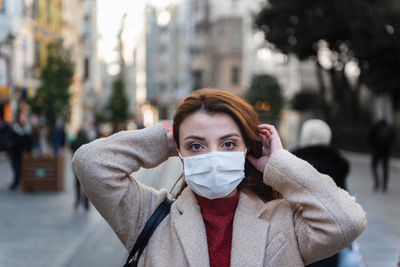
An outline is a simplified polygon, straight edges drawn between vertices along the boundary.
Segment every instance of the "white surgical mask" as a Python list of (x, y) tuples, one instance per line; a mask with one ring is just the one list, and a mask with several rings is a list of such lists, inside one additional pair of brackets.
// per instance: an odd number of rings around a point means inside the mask
[(228, 152), (214, 151), (209, 153), (188, 157), (183, 157), (179, 154), (184, 163), (185, 180), (189, 187), (196, 193), (201, 196), (211, 199), (223, 198), (231, 193), (240, 183), (244, 178), (245, 152)]

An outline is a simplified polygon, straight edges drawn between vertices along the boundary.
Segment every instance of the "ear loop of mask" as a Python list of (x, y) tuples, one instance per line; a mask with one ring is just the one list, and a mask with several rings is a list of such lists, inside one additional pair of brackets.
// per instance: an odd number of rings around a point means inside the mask
[(183, 161), (183, 156), (181, 154), (179, 149), (176, 151), (178, 151), (178, 155)]

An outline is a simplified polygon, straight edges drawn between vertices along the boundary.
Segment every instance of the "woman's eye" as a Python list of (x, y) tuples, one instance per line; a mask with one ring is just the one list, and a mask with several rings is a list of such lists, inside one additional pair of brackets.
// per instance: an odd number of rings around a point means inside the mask
[(234, 142), (230, 141), (226, 142), (223, 144), (224, 147), (230, 149), (235, 147), (236, 145)]
[(190, 147), (191, 150), (196, 150), (194, 151), (199, 150), (203, 147), (199, 144), (195, 143), (196, 144), (191, 144)]

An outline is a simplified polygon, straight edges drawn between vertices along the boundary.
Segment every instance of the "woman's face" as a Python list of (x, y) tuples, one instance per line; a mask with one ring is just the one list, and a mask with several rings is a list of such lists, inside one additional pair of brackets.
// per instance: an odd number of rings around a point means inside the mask
[(242, 135), (238, 126), (230, 116), (224, 113), (209, 114), (204, 111), (197, 111), (184, 119), (179, 128), (179, 134), (180, 152), (181, 156), (186, 157), (207, 153), (214, 151), (245, 151), (246, 147)]

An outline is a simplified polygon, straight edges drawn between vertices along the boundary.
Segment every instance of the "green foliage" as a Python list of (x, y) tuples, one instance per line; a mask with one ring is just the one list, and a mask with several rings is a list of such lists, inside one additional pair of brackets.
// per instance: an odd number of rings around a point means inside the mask
[(246, 97), (250, 104), (254, 106), (262, 121), (270, 120), (278, 117), (282, 108), (284, 99), (281, 93), (281, 88), (277, 80), (273, 77), (269, 75), (257, 75), (253, 76), (250, 87), (247, 92)]
[(70, 116), (70, 97), (69, 88), (72, 82), (72, 78), (74, 73), (74, 65), (70, 59), (69, 52), (63, 48), (61, 40), (50, 44), (48, 47), (48, 54), (45, 67), (42, 69), (40, 77), (40, 85), (34, 98), (30, 100), (31, 107), (33, 112), (44, 115), (46, 119), (46, 123), (49, 129), (53, 129), (56, 123), (56, 120), (60, 118), (64, 123), (68, 121)]
[(125, 93), (125, 86), (123, 81), (120, 77), (113, 81), (113, 87), (111, 95), (107, 106), (107, 110), (109, 115), (109, 120), (115, 125), (121, 123), (125, 123), (129, 118), (129, 103)]

